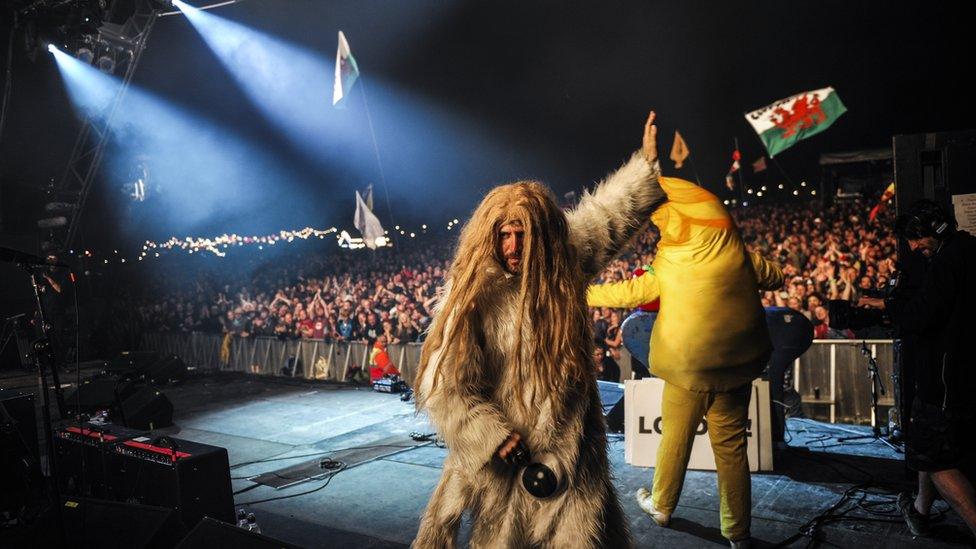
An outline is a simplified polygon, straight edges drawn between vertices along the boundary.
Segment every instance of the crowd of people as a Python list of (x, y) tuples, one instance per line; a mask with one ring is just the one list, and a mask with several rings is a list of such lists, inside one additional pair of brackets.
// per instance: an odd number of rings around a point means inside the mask
[[(897, 239), (891, 229), (893, 212), (883, 209), (876, 219), (869, 220), (868, 215), (873, 204), (863, 199), (836, 201), (825, 209), (819, 202), (799, 202), (792, 204), (753, 205), (731, 211), (748, 249), (780, 264), (787, 276), (787, 283), (779, 290), (762, 292), (763, 306), (787, 307), (802, 313), (813, 323), (817, 339), (852, 338), (856, 335), (848, 330), (838, 330), (830, 327), (827, 303), (831, 300), (846, 300), (856, 303), (867, 291), (884, 289), (891, 281), (897, 259)], [(630, 278), (633, 274), (652, 262), (658, 234), (652, 228), (637, 240), (632, 252), (616, 260), (602, 275), (602, 281), (609, 282)], [(611, 325), (613, 310), (599, 311), (601, 322)], [(612, 349), (614, 343), (606, 342)]]
[(305, 338), (373, 343), (380, 334), (391, 344), (418, 342), (430, 321), (430, 310), (437, 288), (444, 280), (446, 245), (433, 245), (393, 251), (366, 252), (328, 249), (302, 250), (278, 255), (272, 261), (247, 263), (241, 268), (209, 268), (181, 278), (185, 281), (176, 287), (159, 279), (140, 301), (139, 311), (144, 330), (225, 333), (241, 337), (271, 336), (288, 339)]
[[(139, 311), (144, 330), (227, 333), (242, 337), (266, 336), (374, 343), (377, 336), (384, 333), (389, 344), (420, 342), (429, 323), (436, 289), (443, 284), (453, 239), (428, 237), (397, 248), (375, 251), (329, 249), (280, 255), (270, 262), (246, 261), (246, 268), (218, 268), (202, 271), (176, 288), (158, 283), (140, 300)], [(763, 306), (791, 307), (811, 319), (817, 339), (854, 337), (853, 332), (831, 328), (827, 306), (829, 300), (840, 299), (856, 302), (867, 290), (883, 288), (892, 277), (897, 257), (897, 241), (890, 229), (890, 212), (883, 212), (875, 221), (868, 220), (869, 200), (836, 201), (825, 209), (819, 202), (799, 202), (792, 204), (752, 205), (731, 210), (748, 248), (783, 266), (788, 281), (780, 290), (763, 292)], [(630, 250), (614, 261), (598, 278), (603, 282), (628, 279), (654, 259), (658, 233), (652, 228), (638, 236)], [(596, 342), (609, 356), (619, 355), (622, 344), (620, 324), (629, 312), (603, 308), (591, 310)]]

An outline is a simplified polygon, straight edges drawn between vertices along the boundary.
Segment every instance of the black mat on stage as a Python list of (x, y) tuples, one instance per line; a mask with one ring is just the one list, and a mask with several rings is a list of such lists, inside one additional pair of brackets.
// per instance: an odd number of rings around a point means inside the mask
[(295, 485), (306, 481), (324, 477), (334, 473), (338, 469), (323, 466), (323, 460), (329, 460), (343, 463), (342, 469), (348, 469), (364, 463), (430, 444), (430, 442), (419, 442), (403, 435), (386, 437), (368, 445), (326, 452), (312, 459), (274, 471), (248, 478), (252, 482), (279, 489)]

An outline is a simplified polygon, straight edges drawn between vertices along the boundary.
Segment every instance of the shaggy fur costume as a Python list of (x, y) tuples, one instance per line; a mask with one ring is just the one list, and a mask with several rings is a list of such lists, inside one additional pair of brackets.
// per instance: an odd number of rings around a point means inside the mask
[[(651, 165), (637, 152), (630, 160), (583, 198), (577, 208), (565, 215), (556, 208), (557, 224), (568, 241), (563, 248), (572, 260), (572, 279), (558, 284), (554, 299), (567, 300), (579, 322), (574, 321), (564, 348), (537, 336), (541, 328), (524, 306), (529, 301), (536, 312), (551, 306), (525, 295), (528, 257), (523, 256), (523, 273), (510, 276), (493, 256), (482, 271), (487, 278), (471, 305), (447, 311), (451, 293), (461, 291), (455, 268), (461, 262), (478, 258), (462, 258), (466, 238), (476, 237), (465, 228), (449, 282), (443, 289), (431, 331), (444, 335), (428, 339), (415, 385), (420, 409), (425, 410), (449, 448), (442, 475), (424, 513), (414, 547), (454, 547), (462, 514), (469, 509), (473, 522), (470, 540), (471, 547), (629, 547), (631, 542), (625, 519), (610, 479), (604, 418), (589, 355), (593, 344), (585, 307), (585, 287), (647, 223), (653, 210), (667, 198), (658, 183), (659, 164)], [(546, 501), (534, 498), (523, 489), (519, 472), (497, 459), (496, 451), (513, 431), (519, 433), (534, 459), (549, 465), (566, 485), (566, 489)], [(537, 357), (538, 347), (574, 349), (560, 354), (576, 362), (560, 370), (544, 370)], [(471, 315), (470, 344), (463, 353), (451, 329), (462, 315)], [(585, 374), (538, 383), (524, 371), (577, 371)], [(509, 222), (504, 218), (495, 220), (492, 231), (496, 238), (499, 225)]]

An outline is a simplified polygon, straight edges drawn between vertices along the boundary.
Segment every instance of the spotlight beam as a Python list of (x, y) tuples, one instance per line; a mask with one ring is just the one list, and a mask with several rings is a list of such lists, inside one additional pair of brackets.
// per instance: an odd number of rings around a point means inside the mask
[(335, 124), (335, 109), (331, 108), (328, 95), (332, 87), (333, 63), (318, 54), (232, 20), (202, 11), (179, 0), (173, 0), (173, 4), (181, 10), (241, 89), (264, 116), (275, 123), (293, 143), (312, 157), (320, 159), (334, 151), (333, 143), (342, 137)]
[[(218, 8), (238, 3), (244, 0), (228, 0), (204, 6), (197, 7), (189, 6), (193, 9), (204, 11)], [(162, 12), (157, 16), (161, 17), (176, 15), (182, 15), (183, 11), (179, 9), (174, 11)], [(173, 4), (175, 5), (178, 3), (174, 0)]]
[[(136, 8), (128, 22), (136, 31), (133, 35), (133, 54), (126, 67), (122, 81), (110, 104), (107, 118), (87, 118), (79, 133), (64, 171), (55, 190), (58, 194), (78, 196), (68, 225), (64, 234), (54, 235), (55, 245), (63, 250), (69, 248), (77, 232), (89, 190), (99, 170), (109, 138), (111, 125), (119, 104), (122, 100), (130, 83), (156, 20), (157, 11), (151, 4), (151, 0), (136, 0)], [(59, 54), (74, 59), (56, 48), (53, 44), (49, 44), (48, 49), (57, 59)], [(63, 72), (68, 65), (59, 58), (58, 66)]]
[(139, 212), (143, 220), (152, 219), (146, 226), (158, 227), (173, 226), (181, 230), (187, 230), (230, 212), (251, 211), (267, 202), (267, 187), (261, 183), (273, 180), (279, 190), (295, 179), (289, 170), (255, 143), (242, 138), (196, 112), (186, 110), (133, 84), (128, 87), (125, 100), (118, 104), (112, 101), (122, 84), (119, 79), (60, 51), (56, 51), (55, 55), (72, 102), (95, 123), (114, 117), (111, 127), (110, 150), (99, 180), (137, 200), (154, 200), (153, 208)]

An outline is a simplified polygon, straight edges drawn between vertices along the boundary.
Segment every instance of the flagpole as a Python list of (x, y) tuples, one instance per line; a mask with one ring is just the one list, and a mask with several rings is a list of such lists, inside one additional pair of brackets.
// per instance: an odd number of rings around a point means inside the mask
[(745, 200), (744, 195), (744, 184), (742, 175), (743, 169), (741, 163), (741, 152), (739, 149), (738, 143), (737, 136), (734, 136), (733, 138), (734, 150), (735, 152), (739, 153), (740, 159), (738, 160), (734, 160), (734, 162), (739, 162), (739, 169), (736, 170), (739, 186), (740, 204)]
[[(675, 148), (679, 140), (683, 145), (684, 151), (687, 153), (684, 160), (680, 161), (683, 163), (686, 159), (690, 165), (696, 181), (700, 188), (702, 185), (697, 170), (695, 166), (689, 149), (686, 142), (677, 129), (675, 131), (675, 138), (673, 142), (671, 155), (675, 155), (676, 150)], [(677, 167), (678, 161), (674, 157), (670, 158), (676, 163), (676, 169), (681, 169)]]
[(698, 173), (692, 158), (689, 153), (688, 159), (687, 159), (695, 178), (698, 185), (700, 188), (702, 185)]
[[(783, 168), (773, 155), (770, 154), (769, 157), (777, 167), (778, 169), (785, 178), (790, 185), (790, 186), (795, 188), (795, 186), (792, 179), (789, 175)], [(752, 132), (761, 145), (763, 150), (767, 150), (765, 144), (756, 132)]]
[[(396, 226), (393, 216), (389, 198), (388, 187), (385, 179), (385, 175), (380, 156), (375, 132), (372, 121), (365, 89), (364, 77), (360, 74), (359, 78), (360, 86), (366, 115), (372, 143), (382, 185), (383, 185), (386, 204), (391, 225)], [(397, 231), (394, 228), (393, 235), (394, 241), (398, 243)]]

